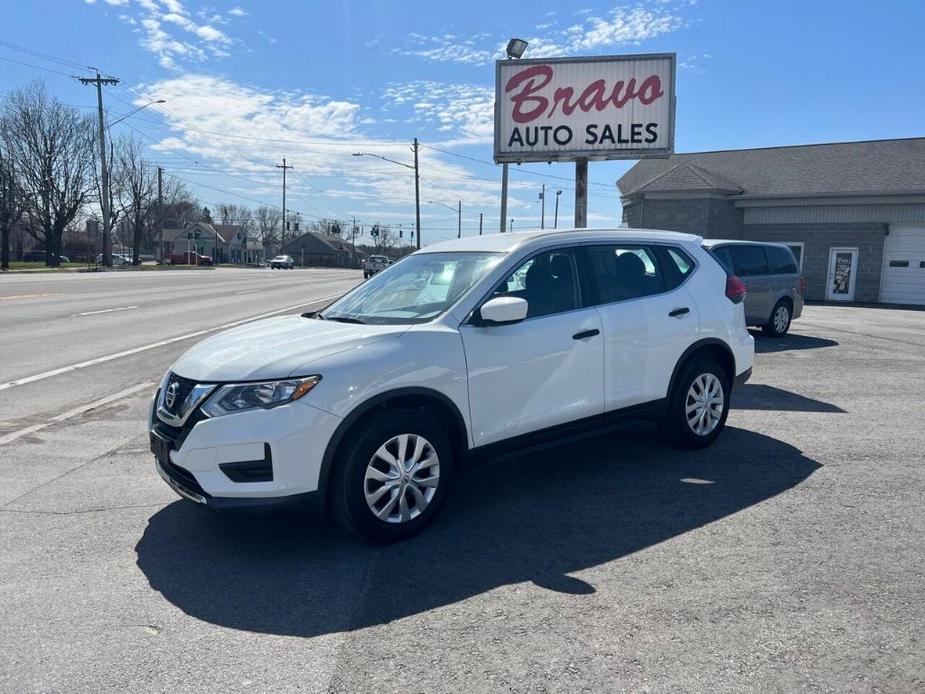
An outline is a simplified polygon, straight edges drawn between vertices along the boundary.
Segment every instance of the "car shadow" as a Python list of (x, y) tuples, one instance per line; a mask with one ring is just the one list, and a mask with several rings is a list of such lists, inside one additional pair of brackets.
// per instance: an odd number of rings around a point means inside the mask
[(578, 595), (596, 592), (594, 586), (567, 574), (613, 561), (725, 517), (793, 488), (820, 467), (791, 445), (757, 433), (729, 427), (712, 448), (684, 453), (661, 445), (653, 426), (643, 423), (634, 428), (540, 454), (500, 462), (483, 462), (466, 468), (440, 517), (425, 533), (401, 544), (373, 548), (330, 526), (291, 516), (245, 518), (223, 517), (179, 500), (154, 514), (136, 548), (137, 564), (155, 590), (188, 615), (217, 625), (249, 631), (306, 637), (382, 624), (468, 599), (500, 586), (528, 581), (551, 590)]
[(764, 384), (755, 384), (747, 383), (735, 389), (732, 405), (732, 409), (745, 410), (790, 411), (799, 412), (840, 413), (847, 412), (836, 405)]
[(830, 339), (789, 333), (777, 338), (771, 338), (764, 336), (761, 332), (750, 331), (755, 339), (755, 353), (773, 353), (787, 351), (796, 351), (839, 346), (838, 342)]

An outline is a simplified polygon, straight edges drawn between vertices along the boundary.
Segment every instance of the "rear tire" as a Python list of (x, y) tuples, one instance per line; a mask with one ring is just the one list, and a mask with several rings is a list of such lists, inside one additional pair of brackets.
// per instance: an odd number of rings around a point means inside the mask
[(373, 543), (391, 543), (406, 539), (420, 532), (432, 521), (449, 492), (454, 471), (455, 451), (437, 420), (425, 411), (397, 410), (374, 419), (370, 425), (351, 430), (346, 446), (339, 452), (331, 487), (332, 505), (335, 517), (344, 528)]
[(715, 441), (724, 428), (730, 405), (730, 386), (728, 374), (716, 361), (708, 358), (696, 358), (684, 367), (669, 398), (668, 408), (664, 420), (664, 431), (670, 442), (679, 448), (694, 449), (706, 447)]
[(783, 300), (779, 300), (775, 305), (768, 323), (763, 326), (763, 333), (770, 337), (781, 337), (787, 333), (789, 329), (792, 315), (789, 303)]

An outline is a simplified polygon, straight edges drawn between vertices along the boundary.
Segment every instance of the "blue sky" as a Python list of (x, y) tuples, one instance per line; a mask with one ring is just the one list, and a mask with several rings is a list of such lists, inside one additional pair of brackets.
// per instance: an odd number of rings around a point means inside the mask
[[(37, 0), (7, 4), (0, 40), (116, 75), (123, 81), (105, 94), (113, 118), (152, 98), (167, 99), (163, 106), (149, 108), (114, 127), (115, 132), (133, 132), (148, 144), (150, 157), (193, 189), (209, 206), (222, 202), (280, 205), (280, 172), (272, 167), (284, 157), (296, 167), (290, 174), (289, 206), (306, 218), (356, 216), (362, 224), (413, 222), (413, 176), (399, 166), (350, 153), (365, 150), (410, 163), (410, 139), (420, 138), (424, 242), (455, 236), (456, 215), (430, 200), (453, 206), (462, 199), (464, 233), (477, 233), (479, 212), (485, 214), (485, 230), (497, 231), (500, 168), (490, 164), (491, 154), (494, 57), (510, 35), (531, 40), (526, 57), (657, 52), (678, 53), (676, 151), (689, 151), (923, 135), (925, 119), (925, 56), (921, 39), (925, 2), (893, 2), (661, 0), (621, 3), (580, 0), (576, 2), (322, 2), (158, 0)], [(513, 166), (510, 214), (516, 230), (539, 225), (539, 187), (548, 186), (547, 220), (552, 215), (553, 191), (561, 188), (560, 222), (570, 223), (573, 210), (572, 167), (566, 164)], [(69, 78), (76, 68), (0, 44), (0, 92), (39, 76), (64, 102), (92, 111), (95, 93)], [(597, 226), (619, 222), (620, 204), (614, 181), (632, 162), (591, 163), (590, 223)]]

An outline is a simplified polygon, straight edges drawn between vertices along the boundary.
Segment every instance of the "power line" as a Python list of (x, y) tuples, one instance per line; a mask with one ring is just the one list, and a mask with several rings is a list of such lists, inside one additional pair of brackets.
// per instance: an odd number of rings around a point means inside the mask
[(4, 60), (13, 63), (39, 70), (63, 76), (69, 78), (73, 77), (70, 74), (57, 70), (14, 59), (4, 56), (0, 56), (0, 60)]
[(70, 67), (86, 70), (94, 70), (95, 68), (88, 66), (63, 58), (44, 53), (39, 51), (4, 40), (0, 40), (0, 45), (29, 55)]

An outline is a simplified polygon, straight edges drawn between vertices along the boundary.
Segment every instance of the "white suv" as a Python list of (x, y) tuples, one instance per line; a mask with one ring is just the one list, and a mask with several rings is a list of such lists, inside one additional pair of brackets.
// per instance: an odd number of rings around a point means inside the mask
[(308, 500), (324, 503), (346, 527), (373, 541), (395, 541), (417, 532), (431, 520), (451, 489), (455, 468), (474, 454), (492, 454), (598, 430), (622, 418), (657, 417), (671, 441), (688, 448), (709, 445), (723, 430), (733, 387), (750, 376), (754, 349), (743, 315), (744, 286), (703, 249), (701, 238), (674, 232), (622, 230), (500, 234), (451, 241), (428, 247), (391, 266), (318, 313), (273, 318), (242, 326), (205, 340), (184, 354), (163, 378), (150, 415), (151, 443), (161, 477), (182, 497), (215, 508), (273, 505)]

